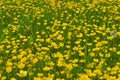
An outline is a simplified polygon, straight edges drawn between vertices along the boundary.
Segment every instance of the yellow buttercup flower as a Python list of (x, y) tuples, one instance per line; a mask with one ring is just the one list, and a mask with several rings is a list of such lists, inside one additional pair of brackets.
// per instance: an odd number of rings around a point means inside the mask
[(25, 66), (25, 64), (21, 63), (19, 65), (18, 63), (18, 68), (21, 69), (23, 69)]
[(79, 80), (90, 80), (90, 78), (88, 77), (89, 76), (84, 74), (80, 76)]
[(37, 73), (38, 78), (39, 77), (41, 77), (45, 74), (41, 73)]
[(44, 67), (43, 69), (44, 71), (48, 71), (52, 68), (48, 67)]
[(0, 45), (0, 51), (3, 51), (4, 49), (4, 45)]
[(120, 36), (120, 32), (117, 32), (117, 36)]
[(61, 35), (58, 35), (57, 39), (61, 41), (65, 38)]
[(7, 66), (12, 66), (13, 65), (11, 61), (7, 61), (6, 67)]
[(34, 77), (34, 79), (32, 80), (43, 80), (39, 77)]
[(33, 64), (37, 63), (38, 61), (37, 57), (36, 59), (35, 57), (32, 62), (33, 62)]
[(10, 78), (10, 80), (16, 80), (16, 78), (12, 77), (14, 78)]
[(4, 76), (0, 78), (2, 79), (0, 80), (6, 80), (6, 77)]
[(16, 74), (20, 77), (26, 77), (27, 75), (27, 71), (21, 70), (20, 69), (19, 73)]
[(6, 67), (6, 72), (8, 73), (12, 72), (12, 67)]
[(117, 54), (120, 55), (120, 51), (118, 51)]

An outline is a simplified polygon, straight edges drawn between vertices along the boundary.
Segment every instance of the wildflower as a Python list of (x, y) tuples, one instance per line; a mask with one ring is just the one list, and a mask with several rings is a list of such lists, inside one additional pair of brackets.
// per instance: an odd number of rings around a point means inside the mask
[(49, 43), (50, 42), (50, 38), (47, 38), (46, 41), (47, 42)]
[(84, 56), (85, 54), (81, 51), (79, 51), (79, 56)]
[(63, 41), (61, 40), (65, 39), (61, 36), (63, 35), (58, 35), (57, 38), (57, 40)]
[(95, 55), (94, 51), (93, 53), (92, 51), (90, 54), (91, 57), (94, 57)]
[(36, 59), (35, 57), (32, 62), (33, 62), (33, 64), (37, 63), (38, 61), (37, 57)]
[(58, 47), (58, 45), (54, 42), (49, 43), (52, 45), (50, 46), (53, 46), (56, 50)]
[(26, 55), (28, 53), (25, 51), (20, 52), (21, 55)]
[(17, 79), (13, 77), (11, 78), (9, 79), (11, 80), (15, 80)]
[(34, 79), (32, 80), (43, 80), (39, 77), (34, 77)]
[(0, 45), (0, 51), (3, 51), (4, 49), (3, 50), (4, 46), (5, 45)]
[(0, 65), (3, 61), (2, 58), (1, 60), (0, 58)]
[(12, 66), (13, 65), (11, 61), (7, 61), (6, 66)]
[(43, 75), (43, 73), (37, 73), (38, 78), (39, 77), (42, 77)]
[(42, 50), (49, 50), (49, 48), (47, 47), (41, 47)]
[(6, 80), (6, 77), (4, 76), (0, 78), (2, 79), (0, 80)]
[(97, 63), (98, 63), (98, 59), (95, 59), (94, 57), (93, 61)]
[(19, 73), (16, 74), (20, 77), (24, 77), (27, 76), (27, 71), (21, 70), (20, 69)]
[(12, 72), (12, 67), (6, 67), (6, 72), (8, 73)]
[(48, 71), (52, 68), (48, 67), (44, 67), (43, 69), (44, 71)]
[(19, 65), (18, 63), (18, 68), (21, 69), (23, 69), (25, 66), (25, 64), (21, 63)]
[(42, 80), (53, 80), (53, 78), (49, 77), (43, 77)]
[(64, 43), (60, 43), (59, 46), (62, 47), (64, 46)]
[(120, 55), (120, 51), (118, 51), (117, 54)]
[(95, 73), (99, 75), (102, 75), (102, 73), (99, 69), (95, 69), (97, 70), (94, 70), (94, 74)]
[(27, 39), (23, 39), (23, 42), (27, 42), (28, 39), (26, 38)]
[(93, 73), (91, 73), (90, 72), (89, 77), (96, 77), (97, 74)]
[(117, 35), (120, 36), (120, 32), (117, 32)]
[(16, 49), (15, 49), (10, 52), (14, 54), (18, 51)]
[(57, 65), (58, 67), (62, 67), (63, 65), (62, 61), (60, 60), (58, 60)]
[(87, 76), (89, 75), (82, 74), (84, 75), (81, 75), (79, 80), (89, 80), (91, 79)]
[(80, 38), (84, 35), (81, 33), (80, 33), (76, 36)]
[(69, 64), (65, 65), (67, 70), (71, 71), (73, 68), (72, 64)]

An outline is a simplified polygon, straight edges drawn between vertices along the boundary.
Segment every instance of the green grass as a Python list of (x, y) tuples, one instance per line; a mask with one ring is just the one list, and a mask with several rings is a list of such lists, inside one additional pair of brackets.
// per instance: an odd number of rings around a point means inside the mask
[[(120, 23), (119, 18), (120, 20), (120, 10), (119, 1), (95, 0), (89, 0), (91, 1), (85, 0), (48, 0), (44, 1), (34, 0), (19, 0), (21, 1), (13, 0), (8, 0), (6, 1), (2, 0), (0, 3), (0, 79), (3, 80), (84, 80), (82, 79), (89, 80), (120, 80), (120, 41), (119, 43), (120, 37), (120, 31), (119, 27)], [(19, 64), (23, 63), (23, 65)], [(23, 72), (19, 72), (23, 70)]]

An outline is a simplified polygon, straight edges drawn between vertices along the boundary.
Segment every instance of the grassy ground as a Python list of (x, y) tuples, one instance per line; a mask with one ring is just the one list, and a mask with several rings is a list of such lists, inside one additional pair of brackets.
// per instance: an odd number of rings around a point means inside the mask
[(0, 80), (120, 80), (120, 27), (120, 7), (119, 0), (18, 0), (1, 0), (0, 3)]

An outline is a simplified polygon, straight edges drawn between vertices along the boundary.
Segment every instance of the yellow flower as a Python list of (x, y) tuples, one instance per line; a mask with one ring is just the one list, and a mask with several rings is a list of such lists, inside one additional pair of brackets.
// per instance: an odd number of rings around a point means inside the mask
[(43, 80), (39, 77), (34, 77), (34, 80)]
[(109, 58), (111, 56), (110, 53), (108, 53), (104, 55), (106, 56), (104, 57)]
[(28, 53), (25, 51), (20, 52), (21, 55), (26, 55)]
[(50, 38), (48, 38), (47, 37), (46, 42), (50, 42)]
[(80, 34), (76, 36), (80, 38), (84, 35), (82, 33), (78, 33)]
[(7, 49), (11, 48), (11, 45), (7, 45), (6, 48), (9, 48)]
[(101, 49), (99, 47), (95, 47), (94, 49), (93, 47), (93, 51), (99, 51)]
[(26, 38), (27, 39), (23, 39), (23, 42), (27, 42), (28, 39)]
[(43, 77), (42, 80), (53, 80), (53, 78), (49, 77)]
[(19, 73), (16, 74), (20, 77), (24, 77), (27, 76), (27, 71), (20, 70)]
[(51, 62), (49, 64), (51, 67), (55, 65), (55, 63)]
[(14, 77), (12, 78), (9, 79), (11, 80), (16, 80)]
[(72, 64), (67, 64), (65, 65), (67, 70), (71, 71), (73, 68)]
[(92, 51), (90, 54), (91, 57), (94, 57), (95, 55), (94, 51), (93, 53)]
[(1, 80), (6, 80), (6, 77), (2, 76), (4, 77), (1, 77)]
[(58, 45), (54, 42), (49, 43), (52, 45), (50, 46), (53, 46), (56, 50), (58, 47)]
[(89, 74), (89, 77), (96, 77), (97, 74), (93, 73)]
[(98, 43), (97, 42), (95, 46), (98, 47), (102, 46), (102, 44), (103, 43), (99, 42)]
[(37, 57), (36, 59), (35, 57), (32, 62), (33, 62), (33, 64), (37, 63), (38, 61)]
[(85, 59), (82, 59), (78, 62), (84, 63), (85, 61)]
[(64, 46), (64, 43), (60, 43), (59, 46), (62, 47)]
[(64, 38), (63, 39), (62, 35), (58, 35), (57, 40), (58, 40), (62, 41)]
[(15, 49), (10, 52), (14, 54), (18, 51), (16, 49)]
[(79, 56), (84, 56), (84, 53), (80, 51), (79, 52)]
[(4, 49), (4, 45), (0, 45), (0, 51), (3, 51)]
[(120, 36), (120, 32), (117, 32), (117, 35)]
[(43, 75), (43, 73), (37, 73), (38, 78), (39, 77), (42, 77)]
[(43, 69), (44, 71), (48, 71), (52, 68), (48, 67), (44, 67)]
[(12, 66), (13, 65), (11, 61), (7, 61), (6, 67), (7, 66)]
[(18, 68), (21, 69), (23, 69), (25, 66), (25, 64), (21, 63), (19, 65), (18, 63)]
[(116, 77), (114, 76), (110, 76), (106, 79), (109, 80), (116, 80)]
[(49, 48), (47, 47), (41, 47), (42, 50), (49, 50)]
[(60, 60), (58, 60), (57, 65), (58, 67), (62, 67), (63, 65), (62, 61)]
[(6, 55), (7, 54), (11, 52), (9, 50), (5, 50)]
[(120, 51), (118, 51), (117, 54), (120, 55)]
[(79, 80), (90, 80), (90, 78), (88, 77), (89, 76), (84, 74), (80, 76)]
[(0, 58), (0, 65), (3, 61), (2, 58), (1, 60)]
[(99, 60), (94, 58), (93, 61), (97, 63), (98, 63)]
[(12, 60), (16, 60), (18, 58), (16, 56), (12, 56)]
[(75, 41), (75, 45), (76, 43), (77, 45), (80, 44), (81, 41), (77, 40), (79, 41)]
[(93, 71), (95, 72), (93, 73), (100, 75), (102, 75), (102, 72), (98, 69), (97, 69)]
[(8, 73), (12, 72), (12, 67), (6, 67), (6, 72)]

